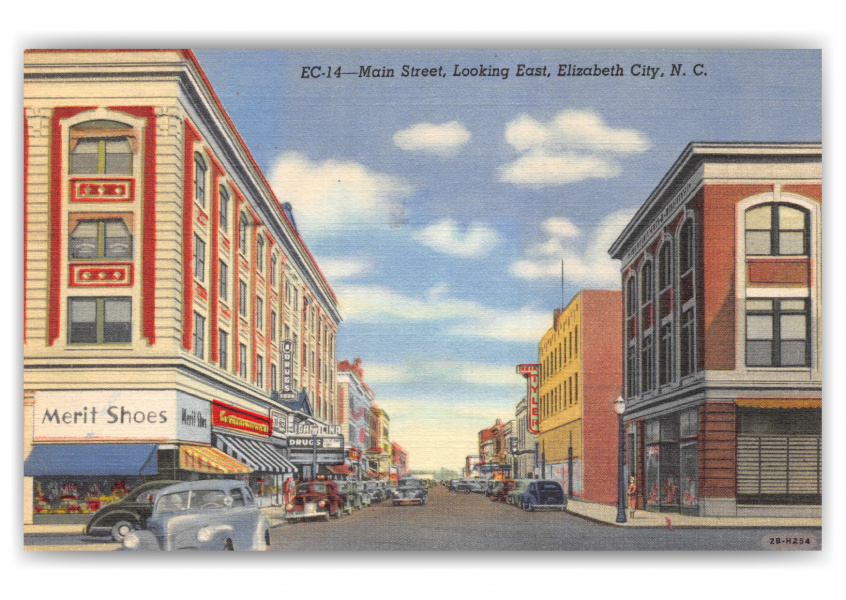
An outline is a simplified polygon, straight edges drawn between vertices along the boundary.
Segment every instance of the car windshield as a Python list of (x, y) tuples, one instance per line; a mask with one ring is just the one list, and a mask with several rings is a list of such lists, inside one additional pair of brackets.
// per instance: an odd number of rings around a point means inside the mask
[(167, 513), (201, 509), (216, 509), (225, 507), (225, 492), (221, 490), (195, 490), (171, 493), (163, 495), (158, 501), (156, 508), (156, 513)]
[(327, 493), (327, 487), (325, 483), (315, 482), (311, 483), (306, 483), (300, 484), (297, 488), (297, 493), (308, 493), (312, 491), (316, 493)]
[(416, 480), (406, 480), (399, 483), (399, 488), (421, 488), (421, 483)]

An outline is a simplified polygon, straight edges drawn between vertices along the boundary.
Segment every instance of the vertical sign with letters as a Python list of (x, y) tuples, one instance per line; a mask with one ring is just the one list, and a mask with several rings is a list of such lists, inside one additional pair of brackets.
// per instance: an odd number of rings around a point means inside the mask
[(538, 382), (539, 364), (519, 364), (517, 367), (517, 373), (522, 375), (527, 379), (528, 428), (529, 432), (535, 434), (539, 433), (539, 386)]

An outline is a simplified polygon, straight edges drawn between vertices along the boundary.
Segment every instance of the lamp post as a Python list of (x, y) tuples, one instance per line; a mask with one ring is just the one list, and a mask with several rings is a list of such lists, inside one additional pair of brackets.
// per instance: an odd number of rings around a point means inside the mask
[(618, 497), (616, 523), (627, 523), (626, 510), (626, 490), (624, 478), (624, 465), (625, 437), (623, 415), (626, 408), (625, 400), (619, 395), (614, 402), (614, 409), (618, 417)]

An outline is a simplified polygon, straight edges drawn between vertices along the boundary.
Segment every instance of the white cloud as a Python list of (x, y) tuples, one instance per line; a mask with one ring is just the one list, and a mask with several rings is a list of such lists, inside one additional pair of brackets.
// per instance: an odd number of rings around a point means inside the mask
[(288, 152), (281, 155), (273, 166), (269, 180), (280, 202), (291, 202), (298, 227), (312, 236), (335, 233), (342, 229), (368, 229), (394, 225), (401, 219), (403, 214), (402, 201), (413, 193), (414, 189), (404, 178), (375, 172), (363, 165), (352, 161), (329, 160), (319, 163), (297, 152)]
[(592, 111), (564, 110), (555, 115), (548, 123), (541, 123), (525, 113), (506, 125), (505, 140), (521, 154), (514, 162), (499, 167), (499, 176), (501, 181), (537, 187), (560, 185), (577, 182), (590, 178), (606, 178), (618, 176), (622, 171), (619, 159), (625, 156), (646, 151), (650, 146), (650, 141), (640, 132), (630, 129), (616, 129), (608, 126), (598, 114)]
[(475, 386), (494, 388), (509, 388), (519, 394), (525, 386), (525, 380), (515, 372), (515, 365), (498, 365), (486, 363), (459, 361), (420, 361), (390, 364), (378, 363), (368, 363), (365, 367), (365, 380), (369, 383), (429, 383), (433, 381), (468, 384)]
[(369, 257), (357, 256), (346, 258), (322, 258), (316, 261), (322, 272), (329, 281), (338, 280), (342, 280), (354, 278), (371, 272), (372, 268), (372, 262)]
[(542, 228), (547, 234), (547, 239), (530, 246), (521, 259), (513, 263), (510, 268), (511, 274), (518, 278), (529, 279), (560, 278), (561, 272), (561, 261), (564, 260), (565, 280), (585, 285), (605, 285), (618, 287), (620, 279), (619, 263), (609, 257), (607, 250), (634, 215), (634, 209), (626, 209), (610, 214), (601, 220), (589, 235), (583, 235), (577, 230), (575, 235), (567, 228), (561, 228), (558, 219), (549, 219), (542, 224)]
[(426, 122), (417, 124), (397, 132), (393, 137), (394, 144), (404, 150), (434, 154), (444, 157), (448, 157), (456, 155), (459, 149), (471, 140), (471, 133), (465, 126), (457, 121), (452, 121), (444, 124), (435, 124)]
[(526, 342), (536, 342), (549, 327), (550, 317), (548, 311), (540, 311), (527, 307), (511, 310), (496, 309), (481, 305), (477, 302), (450, 298), (445, 296), (433, 297), (428, 294), (424, 297), (409, 296), (381, 286), (351, 285), (340, 285), (335, 288), (341, 305), (344, 318), (347, 322), (372, 323), (400, 321), (417, 322), (439, 322), (443, 324), (445, 334), (457, 336), (505, 341)]
[(462, 232), (457, 223), (450, 218), (445, 218), (416, 232), (413, 236), (426, 246), (440, 253), (463, 258), (478, 258), (486, 256), (490, 251), (500, 243), (501, 237), (499, 233), (485, 224), (476, 222), (472, 223)]

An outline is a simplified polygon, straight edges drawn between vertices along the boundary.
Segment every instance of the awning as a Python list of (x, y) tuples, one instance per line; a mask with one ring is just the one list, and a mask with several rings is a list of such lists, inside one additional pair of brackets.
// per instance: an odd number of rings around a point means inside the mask
[(253, 469), (216, 448), (191, 445), (181, 445), (179, 449), (179, 469), (201, 473), (220, 474), (244, 474), (251, 473)]
[(157, 444), (91, 444), (81, 443), (79, 444), (34, 444), (31, 454), (24, 463), (24, 476), (118, 476), (157, 475)]
[(330, 471), (334, 474), (339, 475), (351, 475), (355, 473), (354, 469), (351, 466), (343, 464), (344, 465), (334, 465), (328, 467)]
[(740, 398), (736, 399), (736, 404), (741, 407), (769, 409), (806, 409), (813, 408), (818, 409), (822, 407), (822, 399), (818, 398)]
[(273, 445), (256, 440), (215, 433), (216, 445), (227, 454), (250, 466), (253, 470), (268, 473), (292, 473), (297, 472), (296, 466), (283, 456)]

